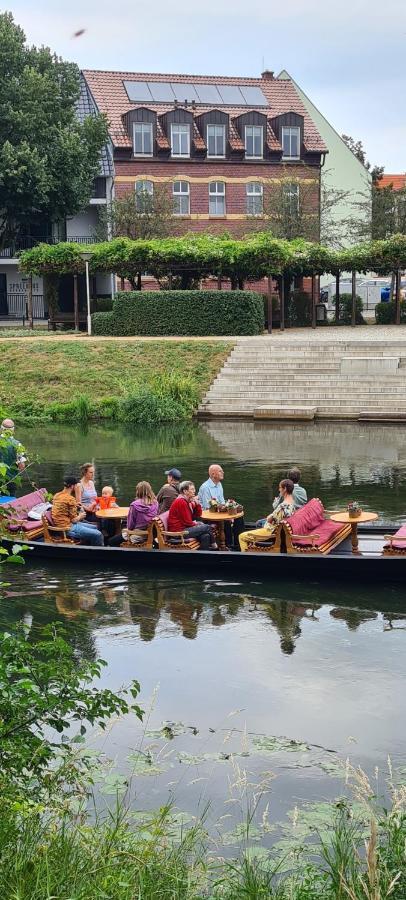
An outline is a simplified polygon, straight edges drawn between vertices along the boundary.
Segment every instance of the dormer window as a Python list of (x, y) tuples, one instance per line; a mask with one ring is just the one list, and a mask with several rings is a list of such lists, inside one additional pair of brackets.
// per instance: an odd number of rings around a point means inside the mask
[(263, 127), (256, 125), (247, 125), (245, 128), (245, 154), (246, 158), (263, 158)]
[(172, 123), (171, 128), (171, 138), (172, 156), (177, 157), (190, 157), (190, 124), (184, 124)]
[(225, 157), (225, 144), (226, 140), (225, 131), (226, 133), (225, 125), (221, 125), (207, 124), (207, 157)]
[(283, 159), (294, 159), (296, 160), (300, 159), (300, 127), (296, 126), (282, 126), (282, 137)]
[(134, 156), (153, 156), (153, 127), (152, 123), (135, 122), (133, 126), (133, 148)]

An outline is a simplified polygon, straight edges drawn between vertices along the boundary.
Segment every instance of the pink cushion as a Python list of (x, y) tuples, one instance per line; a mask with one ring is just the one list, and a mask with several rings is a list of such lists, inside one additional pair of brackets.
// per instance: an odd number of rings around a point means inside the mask
[(17, 522), (13, 521), (7, 525), (9, 531), (12, 532), (22, 531), (28, 532), (31, 530), (37, 529), (42, 527), (42, 522), (29, 519), (24, 520), (20, 520)]
[[(393, 538), (400, 537), (406, 538), (406, 525), (402, 525), (398, 530), (394, 536), (395, 537)], [(392, 545), (394, 547), (397, 549), (401, 549), (406, 550), (406, 540), (402, 541), (396, 542), (396, 540), (394, 539)]]
[(169, 510), (160, 514), (157, 518), (161, 521), (163, 528), (164, 532), (168, 530), (168, 528)]
[(6, 511), (13, 514), (13, 518), (25, 519), (27, 512), (31, 510), (36, 505), (45, 501), (46, 489), (44, 488), (23, 496), (9, 503), (3, 505)]
[[(343, 523), (337, 523), (330, 520), (323, 520), (323, 522), (315, 528), (313, 533), (319, 534), (319, 538), (316, 539), (313, 544), (316, 548), (321, 546), (332, 538), (344, 528)], [(304, 537), (299, 539), (294, 539), (293, 543), (302, 546), (308, 546), (312, 545), (312, 541)], [(291, 522), (292, 516), (289, 522)], [(294, 531), (293, 533), (298, 533)]]
[(287, 521), (292, 533), (304, 535), (314, 532), (319, 531), (319, 527), (324, 521), (324, 509), (323, 505), (319, 499), (314, 498), (307, 503), (293, 514)]

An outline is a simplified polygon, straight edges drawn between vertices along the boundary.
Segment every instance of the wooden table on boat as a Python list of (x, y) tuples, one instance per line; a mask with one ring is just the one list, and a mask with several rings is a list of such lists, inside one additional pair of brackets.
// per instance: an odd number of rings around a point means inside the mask
[(115, 525), (115, 533), (118, 534), (120, 533), (121, 525), (121, 521), (127, 518), (129, 507), (110, 507), (109, 509), (103, 510), (98, 510), (94, 513), (97, 517), (103, 520), (113, 520)]
[(201, 520), (209, 524), (216, 524), (218, 528), (219, 549), (223, 551), (227, 549), (226, 545), (224, 525), (226, 521), (231, 523), (236, 519), (243, 517), (244, 511), (232, 513), (220, 512), (215, 512), (208, 510), (204, 510), (201, 516)]
[(340, 523), (347, 523), (351, 524), (351, 535), (352, 551), (355, 555), (359, 553), (358, 534), (358, 524), (361, 523), (371, 522), (378, 519), (378, 515), (373, 512), (366, 512), (362, 511), (356, 518), (351, 517), (347, 511), (333, 513), (330, 516), (331, 520)]

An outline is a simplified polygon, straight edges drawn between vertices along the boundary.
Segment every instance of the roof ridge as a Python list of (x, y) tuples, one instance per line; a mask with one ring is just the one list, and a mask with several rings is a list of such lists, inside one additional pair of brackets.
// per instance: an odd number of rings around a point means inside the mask
[[(181, 78), (188, 79), (201, 79), (207, 81), (215, 81), (219, 79), (225, 79), (230, 82), (247, 81), (259, 82), (263, 83), (264, 79), (260, 76), (231, 76), (218, 74), (216, 75), (205, 75), (178, 73), (168, 73), (146, 72), (129, 71), (105, 69), (82, 69), (82, 74), (109, 74), (125, 76), (128, 75), (134, 75), (145, 78), (149, 80), (155, 77), (169, 79), (177, 79)], [(272, 80), (278, 80), (276, 77)]]

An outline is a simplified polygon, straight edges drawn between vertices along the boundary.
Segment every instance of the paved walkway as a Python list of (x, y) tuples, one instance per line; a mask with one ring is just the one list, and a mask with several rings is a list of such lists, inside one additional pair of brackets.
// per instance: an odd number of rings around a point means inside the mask
[[(265, 344), (273, 343), (278, 344), (295, 341), (302, 343), (311, 343), (318, 342), (322, 343), (355, 341), (368, 343), (385, 341), (406, 342), (406, 327), (393, 325), (380, 326), (376, 325), (369, 326), (358, 326), (354, 328), (350, 326), (331, 326), (314, 329), (307, 328), (287, 329), (283, 332), (276, 330), (271, 336), (266, 333), (262, 336), (150, 336), (119, 337), (111, 336), (92, 336), (91, 340), (103, 342), (152, 342), (163, 341), (186, 342), (195, 341), (237, 343), (263, 340)], [(24, 335), (14, 337), (1, 334), (0, 341), (37, 341), (43, 339), (49, 341), (66, 341), (87, 342), (89, 338), (86, 333), (73, 334), (65, 334), (61, 332), (52, 332), (30, 333), (27, 328)]]

